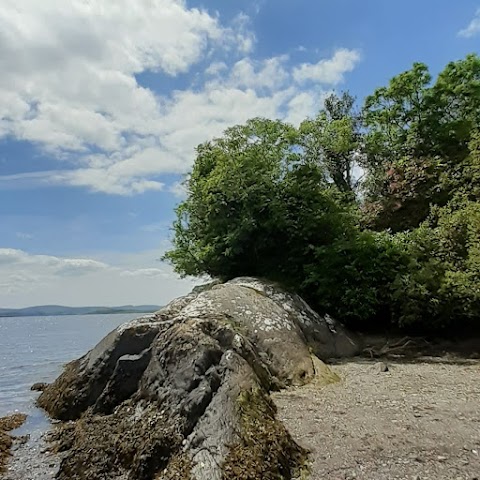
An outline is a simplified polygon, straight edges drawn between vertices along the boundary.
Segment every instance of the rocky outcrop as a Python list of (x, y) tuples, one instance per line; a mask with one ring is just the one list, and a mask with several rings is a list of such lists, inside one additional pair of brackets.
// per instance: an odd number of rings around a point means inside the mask
[(56, 435), (57, 448), (65, 452), (58, 477), (62, 479), (193, 479), (197, 480), (297, 478), (305, 464), (305, 453), (292, 439), (275, 415), (275, 408), (269, 396), (270, 391), (293, 385), (300, 385), (315, 379), (331, 382), (333, 375), (319, 359), (353, 355), (359, 351), (359, 344), (342, 326), (330, 318), (318, 316), (299, 296), (288, 293), (271, 283), (251, 278), (238, 278), (226, 283), (196, 290), (190, 294), (174, 301), (152, 316), (139, 318), (116, 329), (86, 355), (68, 365), (62, 375), (40, 395), (38, 402), (53, 417), (64, 421)]

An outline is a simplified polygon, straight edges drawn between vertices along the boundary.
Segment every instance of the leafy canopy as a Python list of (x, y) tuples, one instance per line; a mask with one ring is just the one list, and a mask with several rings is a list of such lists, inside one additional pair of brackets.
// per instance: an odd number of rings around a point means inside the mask
[(179, 273), (185, 275), (204, 274), (224, 278), (247, 274), (271, 277), (288, 281), (301, 281), (304, 258), (309, 255), (311, 245), (328, 244), (348, 223), (349, 209), (338, 201), (337, 191), (331, 187), (321, 164), (305, 156), (299, 141), (299, 131), (283, 122), (257, 118), (227, 130), (222, 138), (200, 145), (197, 149), (197, 159), (187, 183), (189, 197), (177, 207), (177, 219), (174, 225), (174, 248), (164, 257), (172, 262)]
[(431, 205), (445, 206), (454, 196), (462, 183), (469, 180), (466, 176), (466, 165), (469, 161), (471, 143), (480, 125), (480, 57), (472, 54), (461, 60), (449, 63), (433, 84), (426, 64), (415, 63), (412, 69), (393, 78), (388, 86), (377, 89), (374, 94), (366, 98), (363, 113), (365, 128), (365, 151), (367, 179), (365, 186), (367, 224), (378, 230), (390, 228), (394, 231), (416, 228), (428, 217)]
[(449, 63), (434, 81), (425, 64), (417, 63), (366, 98), (362, 111), (357, 111), (354, 98), (348, 93), (329, 96), (316, 116), (305, 120), (296, 128), (283, 122), (258, 118), (226, 130), (223, 136), (198, 146), (195, 164), (186, 182), (188, 196), (177, 208), (172, 249), (164, 255), (181, 275), (208, 275), (225, 279), (240, 275), (253, 275), (278, 280), (302, 293), (318, 310), (336, 315), (343, 321), (358, 328), (395, 326), (427, 330), (438, 330), (450, 327), (479, 328), (480, 298), (480, 57), (469, 54), (465, 59)]

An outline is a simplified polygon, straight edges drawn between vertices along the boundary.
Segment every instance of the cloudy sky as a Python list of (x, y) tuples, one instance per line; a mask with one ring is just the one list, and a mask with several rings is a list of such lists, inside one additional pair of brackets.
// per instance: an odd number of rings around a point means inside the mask
[(158, 259), (168, 246), (173, 209), (181, 194), (179, 182), (192, 165), (195, 145), (220, 134), (225, 128), (256, 116), (285, 119), (295, 124), (319, 110), (326, 91), (348, 89), (361, 98), (416, 61), (425, 61), (435, 74), (448, 62), (480, 48), (480, 0), (391, 0), (213, 0), (207, 1), (159, 0), (1, 0), (0, 11), (0, 308), (52, 303), (70, 305), (148, 303), (161, 304), (187, 291), (195, 280), (180, 280)]

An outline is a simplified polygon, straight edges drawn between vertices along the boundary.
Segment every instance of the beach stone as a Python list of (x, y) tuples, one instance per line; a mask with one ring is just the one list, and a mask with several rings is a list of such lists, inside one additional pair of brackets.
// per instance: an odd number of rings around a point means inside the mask
[(43, 382), (36, 382), (38, 383), (34, 383), (31, 387), (31, 390), (34, 391), (40, 391), (40, 392), (44, 391), (48, 384)]
[(379, 362), (375, 364), (374, 368), (377, 373), (384, 373), (389, 372), (389, 368), (387, 364), (383, 362)]

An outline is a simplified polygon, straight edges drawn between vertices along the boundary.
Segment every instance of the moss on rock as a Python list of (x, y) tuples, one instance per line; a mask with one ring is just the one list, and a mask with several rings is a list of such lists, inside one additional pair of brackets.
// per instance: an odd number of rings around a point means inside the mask
[(258, 388), (243, 392), (237, 398), (237, 407), (240, 420), (241, 429), (239, 442), (231, 446), (230, 451), (223, 465), (223, 479), (226, 480), (234, 478), (238, 480), (272, 480), (301, 478), (307, 469), (306, 464), (307, 452), (294, 441), (281, 422), (276, 419), (276, 407), (264, 390)]
[(156, 475), (155, 480), (191, 480), (192, 461), (187, 455), (182, 453), (178, 453), (171, 458), (166, 469)]
[(312, 360), (315, 372), (315, 376), (311, 383), (313, 383), (319, 386), (325, 386), (334, 383), (340, 382), (342, 380), (336, 372), (335, 372), (327, 365), (317, 357), (314, 355), (312, 355)]
[(131, 404), (126, 403), (111, 415), (95, 415), (90, 409), (78, 421), (61, 424), (50, 438), (57, 452), (68, 451), (72, 453), (64, 458), (57, 478), (61, 480), (114, 478), (126, 475), (137, 480), (150, 480), (160, 471), (164, 470), (169, 463), (171, 455), (178, 450), (182, 438), (172, 428), (173, 423), (166, 423), (164, 418), (158, 413), (158, 406), (154, 404), (148, 405), (137, 415), (136, 410)]
[(73, 419), (79, 414), (78, 410), (75, 406), (70, 395), (70, 391), (82, 389), (81, 383), (86, 383), (86, 378), (79, 374), (80, 359), (67, 363), (62, 373), (55, 382), (47, 386), (37, 400), (38, 406), (46, 410), (54, 418), (69, 420)]

